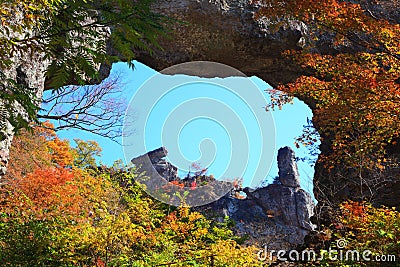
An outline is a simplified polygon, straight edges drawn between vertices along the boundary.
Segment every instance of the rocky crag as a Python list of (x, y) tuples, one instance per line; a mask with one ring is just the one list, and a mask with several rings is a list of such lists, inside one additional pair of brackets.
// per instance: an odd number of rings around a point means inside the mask
[(165, 158), (168, 154), (166, 147), (162, 147), (130, 160), (137, 167), (139, 172), (145, 174), (137, 176), (136, 181), (143, 185), (146, 190), (150, 195), (159, 200), (174, 206), (187, 205), (191, 206), (204, 205), (212, 202), (227, 194), (234, 185), (229, 181), (219, 181), (211, 175), (207, 175), (205, 170), (197, 170), (192, 173), (190, 172), (183, 178), (178, 177), (178, 171), (177, 167), (168, 162)]
[[(300, 187), (300, 181), (294, 151), (288, 147), (283, 147), (278, 152), (278, 157), (279, 177), (278, 182), (255, 190), (248, 188), (234, 188), (226, 195), (214, 202), (200, 207), (194, 208), (214, 220), (222, 221), (227, 217), (234, 221), (234, 231), (237, 235), (246, 237), (246, 243), (262, 246), (267, 244), (269, 248), (278, 249), (293, 248), (303, 243), (305, 236), (314, 229), (314, 225), (310, 221), (310, 217), (313, 215), (314, 203), (310, 195)], [(167, 153), (166, 148), (160, 148), (148, 153), (147, 155), (153, 165), (154, 169), (168, 181), (180, 181), (188, 187), (192, 181), (187, 177), (180, 179), (177, 175), (177, 168), (165, 160)], [(205, 174), (199, 174), (195, 179), (209, 180)], [(145, 155), (132, 160), (132, 162), (138, 164)], [(246, 194), (245, 199), (238, 194), (242, 191)]]
[(144, 164), (146, 159), (149, 159), (155, 171), (156, 171), (169, 182), (173, 181), (178, 179), (178, 171), (177, 167), (176, 167), (167, 161), (166, 161), (165, 157), (167, 156), (168, 152), (166, 148), (165, 147), (161, 147), (161, 148), (156, 149), (134, 159), (132, 159), (132, 163), (138, 166)]
[(198, 208), (209, 216), (221, 220), (226, 216), (234, 220), (235, 224), (234, 230), (237, 235), (247, 237), (246, 242), (252, 244), (262, 246), (266, 245), (272, 249), (284, 249), (293, 248), (303, 243), (306, 235), (316, 227), (310, 221), (314, 211), (314, 203), (309, 193), (305, 191), (300, 187), (300, 183), (294, 151), (288, 147), (283, 147), (278, 152), (278, 157), (279, 177), (278, 182), (253, 190), (249, 188), (242, 189), (246, 195), (245, 199), (237, 198), (234, 194), (228, 195), (209, 205)]

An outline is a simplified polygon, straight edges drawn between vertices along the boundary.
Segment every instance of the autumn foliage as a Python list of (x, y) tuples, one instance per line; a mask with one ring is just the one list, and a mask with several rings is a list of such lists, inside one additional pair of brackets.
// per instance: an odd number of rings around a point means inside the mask
[(391, 267), (400, 266), (398, 261), (400, 253), (400, 233), (399, 229), (400, 219), (400, 212), (395, 209), (382, 206), (378, 208), (365, 201), (361, 202), (345, 201), (340, 206), (334, 223), (329, 227), (325, 227), (318, 231), (317, 238), (323, 242), (323, 247), (311, 248), (317, 252), (317, 259), (313, 261), (307, 262), (300, 266), (335, 266), (339, 267), (386, 266)]
[[(278, 28), (294, 20), (305, 23), (308, 36), (304, 38), (302, 52), (288, 51), (286, 55), (304, 68), (306, 74), (300, 77), (295, 82), (276, 88), (288, 93), (275, 98), (272, 104), (279, 106), (289, 101), (291, 96), (296, 96), (309, 102), (313, 108), (314, 115), (313, 122), (317, 128), (321, 137), (328, 140), (333, 152), (322, 159), (328, 169), (338, 164), (355, 168), (376, 168), (383, 169), (393, 164), (387, 156), (387, 147), (396, 143), (400, 134), (400, 86), (399, 82), (400, 72), (400, 25), (377, 13), (365, 2), (363, 6), (353, 1), (323, 0), (316, 1), (300, 0), (281, 1), (271, 0), (260, 0), (251, 2), (259, 9), (255, 14), (256, 19), (270, 18), (272, 27), (276, 24)], [(329, 42), (330, 49), (337, 52), (326, 54), (319, 50), (319, 43)], [(304, 144), (309, 145), (316, 137), (303, 136)], [(373, 5), (380, 5), (382, 1), (376, 1)], [(393, 5), (397, 5), (393, 0)]]
[[(359, 251), (370, 250), (372, 253), (371, 257), (378, 255), (395, 255), (397, 261), (400, 254), (400, 232), (399, 228), (400, 220), (400, 213), (393, 208), (382, 207), (377, 209), (370, 204), (365, 202), (357, 202), (347, 201), (341, 205), (341, 215), (339, 218), (339, 224), (336, 224), (336, 228), (340, 230), (336, 234), (336, 238), (343, 238), (347, 241), (347, 245), (346, 249), (356, 249)], [(397, 266), (397, 262), (387, 262), (385, 266)], [(367, 265), (368, 263), (360, 263), (360, 266)]]
[[(391, 144), (395, 144), (399, 137), (400, 92), (399, 85), (395, 82), (400, 72), (399, 65), (392, 63), (386, 57), (382, 66), (378, 65), (379, 56), (365, 53), (354, 55), (321, 56), (317, 55), (301, 55), (304, 66), (314, 68), (317, 77), (311, 76), (302, 76), (294, 84), (290, 84), (285, 87), (286, 92), (315, 100), (315, 106), (313, 122), (318, 128), (321, 135), (325, 138), (331, 139), (333, 154), (324, 160), (331, 166), (335, 164), (346, 164), (350, 166), (360, 166), (368, 168), (378, 167), (383, 169), (387, 160), (385, 147)], [(295, 54), (296, 59), (300, 56)]]
[(104, 168), (100, 171), (93, 167), (93, 157), (99, 150), (97, 143), (78, 140), (76, 149), (71, 147), (67, 141), (59, 139), (51, 129), (51, 125), (46, 122), (45, 127), (36, 128), (33, 134), (25, 131), (15, 138), (9, 172), (6, 177), (7, 182), (0, 187), (0, 261), (3, 266), (154, 266), (171, 262), (178, 266), (209, 266), (211, 255), (216, 266), (258, 266), (254, 247), (240, 247), (236, 238), (228, 227), (229, 221), (218, 223), (209, 220), (199, 213), (190, 211), (188, 207), (173, 208), (154, 200), (145, 194), (133, 179), (138, 175), (134, 169), (126, 168)]

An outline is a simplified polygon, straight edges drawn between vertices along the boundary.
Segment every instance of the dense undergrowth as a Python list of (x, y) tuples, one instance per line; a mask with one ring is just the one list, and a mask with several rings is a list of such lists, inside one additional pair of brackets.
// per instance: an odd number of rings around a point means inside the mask
[(167, 263), (177, 263), (172, 266), (209, 266), (212, 260), (215, 266), (251, 266), (257, 264), (254, 247), (241, 247), (228, 227), (229, 221), (218, 223), (207, 220), (204, 216), (185, 207), (175, 208), (159, 202), (146, 195), (134, 181), (136, 170), (120, 166), (97, 168), (93, 159), (94, 155), (99, 152), (99, 147), (80, 142), (78, 148), (71, 148), (68, 141), (59, 139), (51, 130), (36, 128), (33, 134), (26, 132), (15, 138), (7, 178), (7, 183), (1, 187), (0, 240), (0, 261), (2, 266), (155, 266)]
[[(169, 266), (235, 266), (265, 266), (269, 263), (281, 264), (280, 260), (275, 256), (267, 261), (261, 261), (256, 257), (260, 247), (241, 245), (242, 239), (235, 236), (230, 228), (232, 224), (228, 217), (225, 222), (218, 222), (207, 219), (200, 213), (191, 211), (189, 207), (172, 207), (155, 200), (148, 196), (134, 180), (139, 174), (134, 168), (125, 166), (119, 160), (111, 167), (98, 167), (95, 158), (101, 152), (101, 148), (93, 141), (76, 140), (77, 146), (72, 148), (68, 141), (59, 139), (51, 128), (51, 124), (45, 123), (46, 128), (36, 127), (33, 132), (23, 132), (15, 138), (5, 183), (1, 186), (0, 223), (0, 266)], [(323, 247), (319, 247), (317, 251), (330, 248), (337, 251), (336, 257), (341, 251), (356, 250), (361, 253), (366, 250), (371, 251), (371, 261), (359, 260), (338, 260), (327, 254), (323, 258), (307, 262), (297, 262), (296, 265), (319, 266), (384, 266), (375, 260), (378, 255), (395, 255), (395, 261), (387, 262), (385, 266), (397, 266), (400, 252), (400, 213), (394, 209), (372, 207), (369, 203), (350, 202), (342, 203), (336, 222), (321, 231), (324, 241)], [(346, 241), (345, 247), (337, 248), (339, 238)], [(306, 244), (307, 249), (313, 248), (311, 244)]]

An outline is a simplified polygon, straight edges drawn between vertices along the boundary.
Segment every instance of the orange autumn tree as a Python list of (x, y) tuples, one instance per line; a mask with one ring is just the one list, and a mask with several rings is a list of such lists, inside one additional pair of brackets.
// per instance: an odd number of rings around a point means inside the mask
[(56, 134), (53, 129), (53, 125), (48, 122), (44, 122), (42, 127), (34, 127), (34, 134), (30, 134), (25, 130), (13, 140), (13, 145), (10, 152), (12, 160), (10, 161), (7, 174), (4, 179), (9, 180), (19, 178), (37, 169), (42, 169), (57, 164), (64, 167), (72, 165), (73, 159), (69, 146), (69, 142), (66, 140), (61, 140)]
[[(307, 100), (312, 105), (314, 113), (313, 122), (322, 138), (328, 139), (328, 143), (331, 147), (331, 152), (323, 159), (327, 168), (341, 164), (360, 171), (364, 169), (383, 169), (397, 163), (391, 161), (386, 154), (388, 146), (396, 144), (400, 134), (400, 25), (393, 20), (388, 19), (373, 11), (365, 2), (363, 6), (349, 1), (327, 0), (290, 0), (286, 1), (274, 0), (259, 0), (251, 2), (259, 9), (255, 14), (256, 19), (269, 19), (270, 23), (278, 28), (296, 21), (305, 23), (309, 37), (302, 37), (302, 51), (287, 51), (286, 55), (302, 66), (307, 74), (300, 77), (294, 82), (276, 87), (288, 95), (276, 94), (271, 105), (281, 105), (289, 101), (294, 96)], [(331, 54), (324, 54), (319, 49), (319, 43), (328, 42)], [(306, 135), (300, 140), (307, 144), (313, 143), (316, 138)], [(399, 3), (392, 1), (393, 8), (399, 8)], [(375, 5), (381, 4), (376, 0)]]
[(80, 194), (79, 186), (74, 182), (75, 178), (80, 176), (81, 171), (76, 169), (71, 170), (72, 158), (68, 141), (58, 139), (52, 128), (52, 124), (44, 123), (43, 127), (35, 127), (33, 132), (23, 131), (14, 139), (14, 145), (11, 151), (12, 157), (8, 174), (4, 178), (5, 182), (0, 188), (1, 201), (0, 210), (0, 244), (1, 248), (0, 259), (4, 266), (33, 266), (49, 264), (53, 259), (48, 256), (55, 253), (52, 247), (52, 240), (54, 240), (54, 233), (60, 232), (71, 221), (77, 222), (81, 220), (84, 204), (84, 200)]
[[(209, 221), (199, 213), (190, 211), (189, 207), (174, 208), (148, 197), (134, 179), (139, 175), (135, 170), (127, 167), (93, 169), (79, 161), (77, 167), (73, 162), (82, 158), (69, 145), (67, 141), (60, 140), (51, 129), (48, 123), (46, 128), (35, 128), (33, 133), (24, 131), (14, 139), (17, 146), (13, 146), (12, 173), (7, 176), (7, 183), (0, 185), (0, 261), (2, 266), (97, 266), (155, 266), (173, 262), (177, 266), (209, 266), (212, 254), (215, 266), (260, 266), (255, 254), (256, 247), (242, 247), (237, 244), (237, 239), (228, 228), (228, 221), (223, 223)], [(87, 143), (96, 148), (98, 143)]]
[(12, 159), (9, 166), (9, 171), (5, 177), (5, 183), (1, 189), (3, 196), (3, 209), (11, 214), (15, 203), (19, 203), (20, 207), (27, 219), (45, 219), (59, 213), (61, 207), (67, 217), (70, 211), (72, 216), (76, 216), (80, 209), (79, 204), (80, 198), (77, 194), (77, 187), (72, 183), (75, 176), (81, 175), (81, 171), (75, 168), (72, 170), (73, 158), (68, 140), (61, 140), (54, 132), (52, 124), (46, 122), (41, 126), (35, 127), (33, 133), (23, 130), (22, 133), (15, 138), (11, 151)]
[(387, 166), (386, 147), (390, 144), (395, 144), (399, 136), (400, 92), (399, 86), (395, 81), (399, 74), (399, 70), (387, 71), (382, 67), (377, 66), (375, 61), (370, 59), (371, 55), (364, 53), (356, 55), (321, 56), (315, 55), (302, 55), (303, 59), (308, 61), (305, 66), (315, 68), (318, 77), (330, 77), (328, 82), (321, 78), (301, 76), (295, 83), (285, 86), (285, 90), (294, 94), (313, 99), (316, 103), (313, 122), (317, 125), (320, 133), (325, 137), (331, 139), (333, 153), (325, 160), (331, 168), (334, 164), (345, 164), (353, 167), (372, 168), (376, 167), (383, 168)]
[(78, 200), (73, 197), (78, 197), (76, 193), (77, 187), (71, 183), (76, 175), (81, 175), (78, 169), (71, 170), (73, 163), (73, 157), (68, 140), (62, 140), (55, 134), (52, 123), (44, 122), (42, 126), (35, 127), (33, 133), (30, 133), (25, 130), (15, 138), (11, 151), (12, 159), (9, 166), (9, 172), (4, 178), (6, 182), (2, 189), (2, 193), (9, 192), (3, 200), (8, 204), (3, 206), (6, 210), (11, 207), (17, 202), (19, 202), (27, 217), (33, 216), (37, 218), (48, 218), (53, 215), (53, 211), (57, 213), (60, 207), (64, 207), (67, 215), (69, 211), (74, 211), (73, 216), (76, 216), (75, 212), (79, 210)]

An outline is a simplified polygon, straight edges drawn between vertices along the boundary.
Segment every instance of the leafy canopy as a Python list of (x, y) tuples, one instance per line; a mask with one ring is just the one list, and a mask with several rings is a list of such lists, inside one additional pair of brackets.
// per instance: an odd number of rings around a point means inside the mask
[[(374, 13), (368, 5), (362, 6), (351, 1), (325, 0), (314, 1), (300, 0), (279, 1), (275, 0), (259, 0), (252, 3), (258, 7), (255, 17), (259, 19), (267, 17), (274, 23), (281, 25), (295, 20), (303, 22), (307, 25), (309, 37), (304, 40), (303, 51), (287, 51), (286, 55), (305, 69), (308, 74), (300, 77), (292, 83), (277, 87), (288, 95), (276, 95), (272, 105), (279, 106), (289, 101), (292, 96), (296, 96), (313, 104), (314, 114), (313, 123), (318, 129), (320, 135), (331, 147), (331, 151), (323, 159), (327, 168), (332, 168), (338, 164), (359, 170), (376, 168), (383, 169), (395, 164), (387, 156), (387, 147), (396, 143), (400, 135), (400, 86), (399, 82), (400, 72), (400, 24)], [(335, 53), (327, 55), (318, 50), (318, 44), (327, 40)], [(313, 143), (316, 138), (306, 133), (301, 140), (305, 145)]]
[[(48, 80), (47, 87), (56, 89), (64, 85), (73, 83), (82, 84), (98, 77), (99, 64), (104, 63), (109, 65), (115, 61), (123, 59), (130, 63), (135, 57), (135, 49), (151, 51), (151, 45), (157, 46), (156, 37), (164, 33), (163, 26), (165, 18), (150, 11), (150, 5), (151, 1), (147, 0), (130, 1), (126, 0), (112, 1), (103, 0), (97, 1), (84, 0), (68, 1), (63, 0), (49, 1), (6, 1), (2, 3), (0, 11), (2, 15), (2, 26), (0, 27), (1, 69), (5, 68), (12, 62), (13, 56), (17, 53), (43, 53), (43, 60), (50, 60), (51, 64), (45, 72)], [(115, 49), (115, 53), (108, 53), (107, 47)]]
[(40, 101), (35, 94), (38, 88), (30, 88), (26, 82), (13, 78), (4, 79), (9, 68), (17, 68), (18, 60), (34, 60), (40, 62), (49, 62), (48, 67), (41, 74), (46, 77), (45, 89), (56, 91), (63, 86), (73, 84), (81, 85), (96, 82), (103, 78), (100, 74), (104, 67), (110, 66), (113, 62), (123, 60), (132, 66), (132, 61), (135, 57), (135, 51), (139, 50), (151, 52), (154, 47), (159, 47), (156, 40), (159, 35), (165, 34), (164, 25), (167, 19), (157, 14), (153, 13), (150, 9), (151, 0), (139, 0), (135, 1), (125, 0), (112, 1), (104, 0), (76, 0), (72, 1), (62, 0), (3, 0), (0, 5), (1, 22), (0, 27), (0, 92), (1, 107), (11, 111), (10, 107), (21, 105), (28, 116), (13, 116), (19, 112), (10, 112), (2, 115), (2, 121), (8, 120), (16, 130), (29, 127), (29, 120), (34, 122)]

